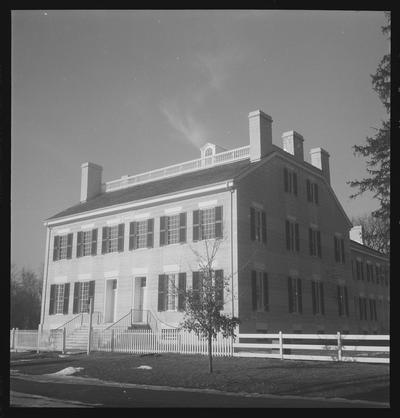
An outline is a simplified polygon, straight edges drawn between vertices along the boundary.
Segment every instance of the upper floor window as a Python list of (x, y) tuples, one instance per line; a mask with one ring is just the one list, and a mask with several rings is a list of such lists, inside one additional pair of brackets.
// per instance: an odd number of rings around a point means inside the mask
[(314, 315), (319, 314), (325, 315), (324, 304), (324, 294), (323, 283), (320, 281), (313, 281), (315, 280), (311, 281), (312, 293), (312, 303), (313, 313)]
[(124, 224), (115, 225), (106, 227), (103, 227), (102, 232), (102, 254), (110, 253), (115, 252), (122, 252), (124, 249)]
[(193, 241), (204, 240), (202, 239), (222, 238), (223, 209), (221, 205), (216, 207), (193, 211)]
[(288, 277), (288, 301), (289, 313), (297, 313), (302, 314), (302, 286), (301, 279)]
[(364, 297), (359, 296), (358, 300), (359, 308), (359, 314), (360, 320), (367, 320), (367, 299)]
[(357, 259), (356, 262), (356, 272), (357, 280), (364, 280), (364, 269), (362, 260)]
[(76, 256), (81, 257), (91, 255), (97, 255), (97, 229), (92, 230), (84, 231), (79, 231), (77, 234), (77, 252)]
[(367, 282), (374, 282), (373, 269), (373, 267), (371, 263), (367, 261), (366, 264), (366, 276)]
[(152, 248), (154, 241), (153, 234), (154, 236), (154, 219), (148, 219), (141, 221), (135, 221), (130, 223), (129, 240), (129, 250), (143, 248)]
[(72, 251), (73, 233), (57, 236), (54, 237), (53, 257), (53, 261), (55, 261), (63, 259), (71, 259), (72, 257)]
[(268, 277), (267, 273), (253, 270), (251, 273), (252, 300), (252, 306), (254, 311), (269, 311), (269, 296), (268, 281)]
[(344, 238), (336, 236), (334, 236), (334, 247), (335, 261), (344, 264), (345, 262), (345, 255), (344, 242)]
[(284, 170), (284, 188), (285, 192), (294, 194), (296, 197), (298, 192), (297, 183), (297, 174), (296, 172), (285, 167)]
[(84, 313), (89, 312), (89, 301), (92, 297), (94, 301), (95, 287), (95, 281), (75, 282), (74, 285), (74, 290), (73, 313), (75, 314), (80, 313)]
[(309, 228), (309, 252), (311, 256), (315, 256), (322, 257), (321, 242), (321, 235), (320, 231), (313, 228)]
[(310, 181), (311, 180), (307, 179), (306, 184), (307, 194), (307, 198), (308, 202), (312, 202), (318, 205), (319, 203), (319, 199), (318, 184)]
[(348, 317), (349, 315), (348, 296), (347, 287), (338, 285), (337, 288), (337, 292), (338, 312), (339, 316), (343, 316), (344, 315)]
[(68, 314), (68, 310), (70, 289), (70, 285), (68, 282), (64, 284), (54, 284), (50, 286), (50, 296), (49, 311), (49, 315), (56, 314)]
[(299, 252), (299, 223), (287, 220), (286, 221), (286, 246), (287, 250)]
[(381, 275), (380, 274), (380, 265), (378, 264), (375, 265), (375, 269), (376, 283), (379, 284), (380, 284)]
[(186, 213), (175, 214), (177, 215), (167, 216), (160, 216), (160, 246), (162, 246), (177, 243), (182, 243), (186, 242)]
[(252, 241), (256, 241), (266, 243), (266, 213), (262, 210), (251, 206), (250, 211), (250, 236)]
[(377, 314), (376, 301), (377, 300), (369, 298), (370, 312), (370, 320), (377, 320)]

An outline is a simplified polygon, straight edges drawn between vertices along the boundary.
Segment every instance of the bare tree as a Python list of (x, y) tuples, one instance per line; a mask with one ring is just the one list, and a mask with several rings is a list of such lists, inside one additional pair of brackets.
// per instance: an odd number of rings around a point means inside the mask
[(353, 225), (362, 225), (362, 235), (363, 243), (369, 247), (385, 254), (388, 254), (390, 250), (390, 238), (386, 232), (387, 228), (387, 223), (380, 218), (375, 217), (371, 214), (367, 214), (360, 216), (351, 218)]

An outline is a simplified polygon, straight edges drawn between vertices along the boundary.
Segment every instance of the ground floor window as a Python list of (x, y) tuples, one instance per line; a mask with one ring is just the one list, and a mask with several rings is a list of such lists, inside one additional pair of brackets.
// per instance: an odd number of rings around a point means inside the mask
[(89, 312), (89, 302), (90, 298), (93, 298), (93, 303), (94, 301), (95, 285), (95, 281), (87, 281), (83, 282), (75, 282), (74, 287), (74, 297), (73, 312), (74, 314), (79, 313), (84, 313)]
[(50, 286), (50, 300), (49, 313), (50, 315), (55, 314), (68, 314), (70, 283), (64, 284), (55, 284)]
[(186, 290), (186, 273), (175, 273), (171, 274), (165, 274), (159, 275), (158, 298), (158, 311), (182, 311), (184, 308), (184, 298)]
[(302, 314), (302, 286), (301, 279), (288, 277), (288, 301), (289, 313), (297, 313)]
[(268, 278), (267, 273), (253, 270), (251, 273), (252, 275), (252, 302), (253, 310), (262, 311), (269, 311), (269, 301), (268, 282)]

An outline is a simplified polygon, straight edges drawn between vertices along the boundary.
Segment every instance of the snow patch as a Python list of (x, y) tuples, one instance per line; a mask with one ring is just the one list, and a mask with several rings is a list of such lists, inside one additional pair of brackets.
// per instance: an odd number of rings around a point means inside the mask
[(152, 367), (147, 365), (142, 365), (138, 367), (137, 368), (137, 369), (141, 369), (150, 370), (152, 369)]
[(62, 376), (68, 375), (72, 375), (84, 369), (83, 367), (68, 367), (54, 373), (51, 373), (51, 375), (64, 375)]

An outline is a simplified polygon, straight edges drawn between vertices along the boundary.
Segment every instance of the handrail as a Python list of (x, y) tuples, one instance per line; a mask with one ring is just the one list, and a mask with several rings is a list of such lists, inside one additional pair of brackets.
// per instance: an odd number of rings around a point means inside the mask
[[(130, 309), (128, 313), (122, 317), (117, 321), (104, 329), (104, 330), (108, 330), (113, 328), (120, 327), (128, 328), (132, 323), (132, 309)], [(127, 322), (128, 324), (127, 326), (123, 321)], [(129, 318), (129, 321), (126, 320)]]
[[(79, 314), (65, 323), (55, 329), (59, 329), (66, 328), (66, 332), (70, 332), (73, 323), (74, 325), (73, 329), (77, 328), (82, 325), (83, 319), (83, 313), (81, 313)], [(77, 327), (76, 323), (80, 323), (79, 324)]]

